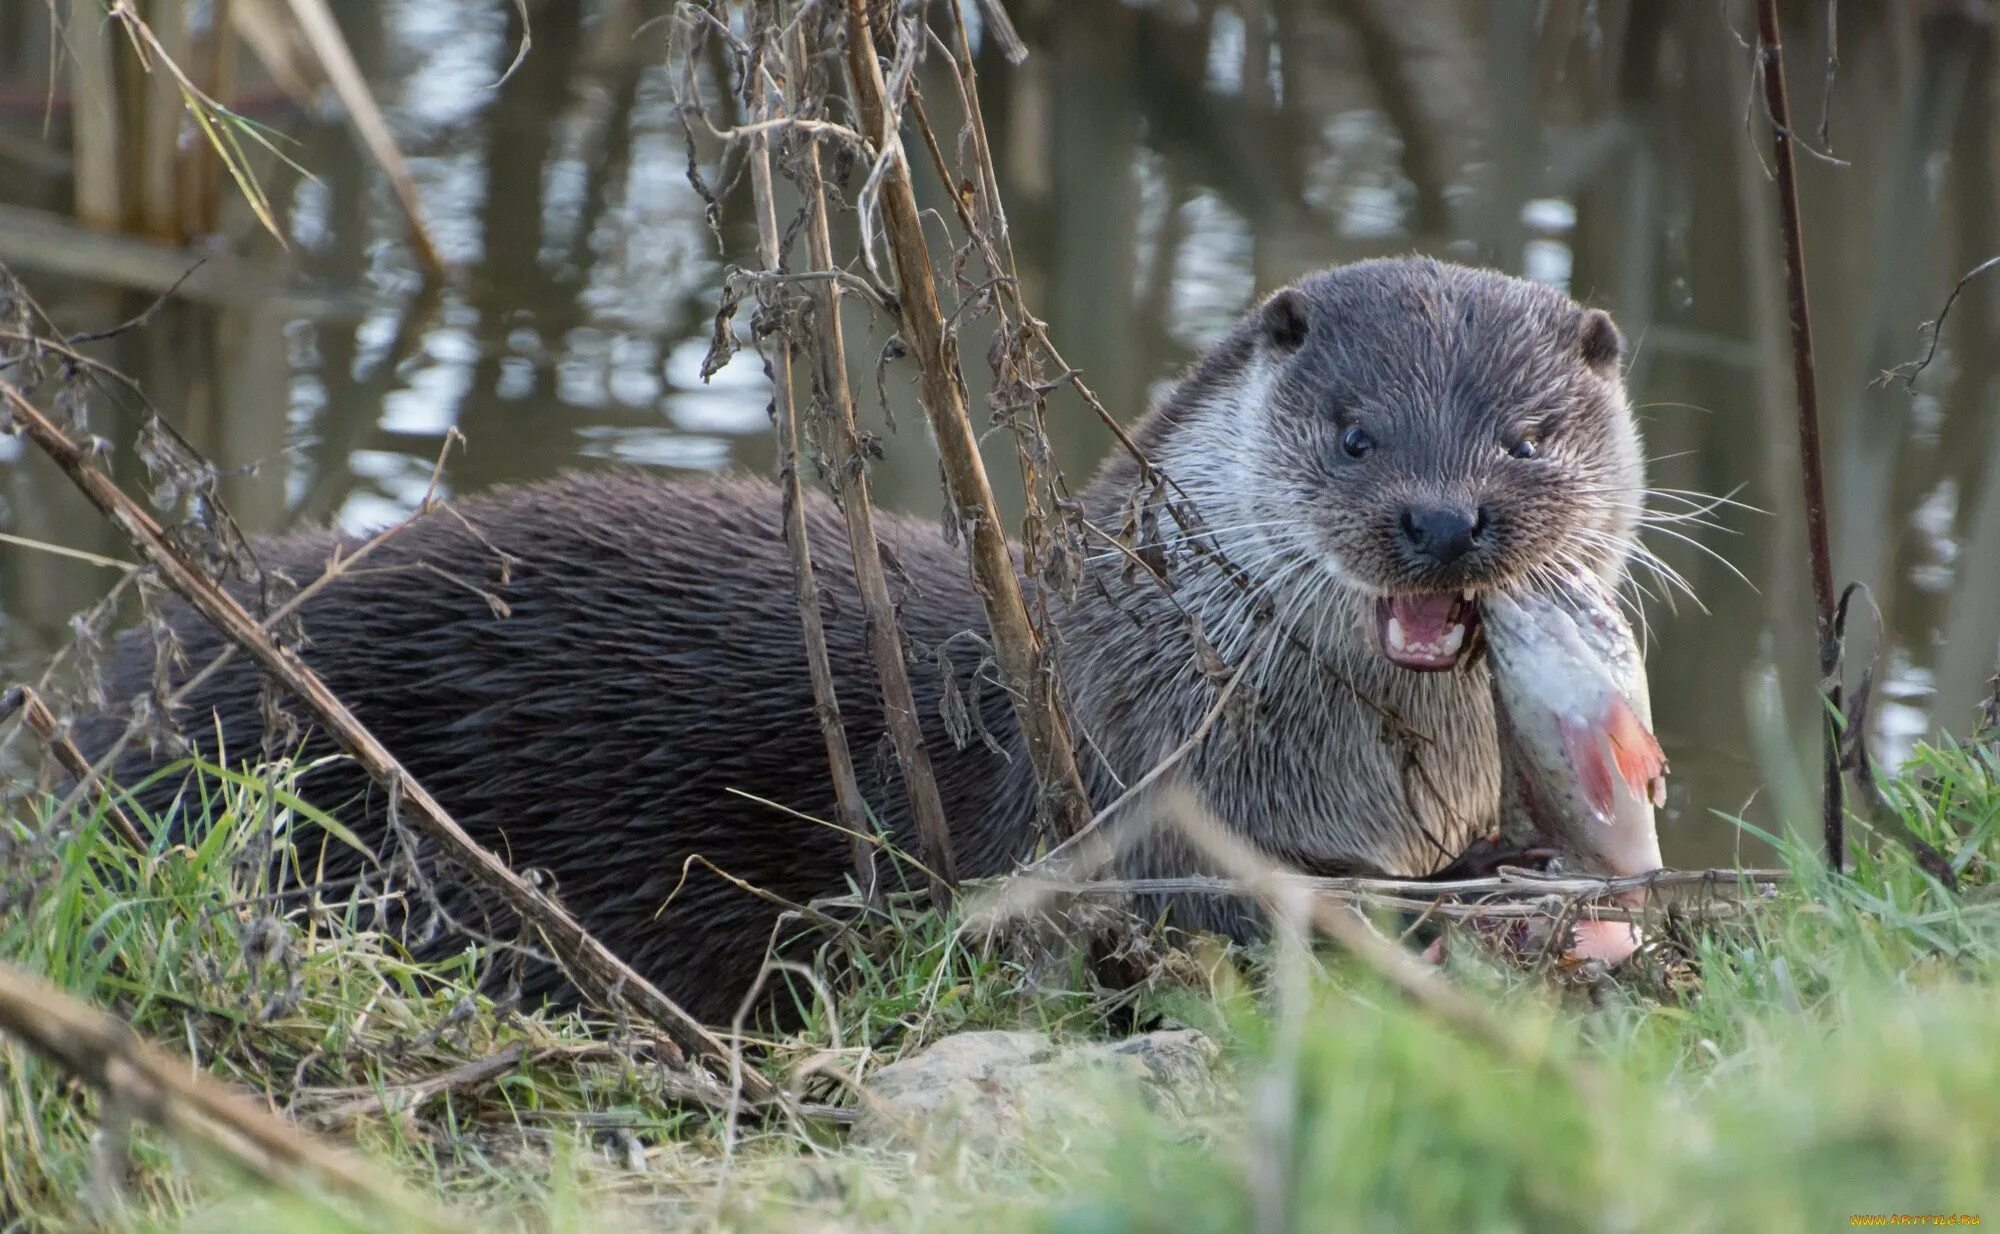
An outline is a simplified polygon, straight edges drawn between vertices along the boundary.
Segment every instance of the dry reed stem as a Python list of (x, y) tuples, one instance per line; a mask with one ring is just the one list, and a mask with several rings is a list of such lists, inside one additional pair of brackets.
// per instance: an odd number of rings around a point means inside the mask
[(1819, 648), (1820, 686), (1824, 700), (1822, 778), (1822, 823), (1829, 867), (1837, 872), (1844, 867), (1844, 789), (1840, 754), (1841, 704), (1835, 586), (1832, 571), (1821, 453), (1818, 401), (1792, 130), (1783, 61), (1780, 23), (1776, 0), (1758, 0), (1758, 54), (1773, 138), (1790, 314), (1802, 483)]
[(447, 1230), (463, 1228), (339, 1146), (310, 1136), (277, 1117), (225, 1083), (139, 1039), (129, 1025), (8, 964), (0, 963), (0, 1029), (99, 1091), (106, 1105), (149, 1119), (171, 1134), (216, 1154), (276, 1189), (292, 1189), (303, 1183), (365, 1205), (381, 1216), (393, 1216), (402, 1228)]
[[(869, 828), (843, 722), (828, 653), (819, 590), (812, 561), (799, 468), (799, 423), (793, 383), (789, 298), (783, 286), (772, 284), (762, 294), (767, 307), (780, 317), (766, 361), (773, 388), (772, 418), (777, 444), (777, 463), (783, 498), (784, 537), (791, 560), (795, 594), (819, 726), (825, 744), (838, 822), (851, 833), (865, 836)], [(760, 262), (773, 275), (782, 272), (782, 247), (774, 193), (768, 132), (759, 131), (753, 136), (750, 166)], [(754, 115), (771, 107), (760, 64), (751, 64), (745, 90)], [(948, 887), (933, 885), (933, 895), (948, 895)], [(872, 888), (872, 878), (859, 882), (864, 893)]]
[(877, 144), (881, 216), (900, 290), (899, 316), (904, 337), (919, 369), (923, 403), (935, 436), (953, 513), (970, 522), (969, 557), (975, 584), (985, 607), (1001, 679), (1011, 696), (1040, 792), (1040, 814), (1053, 823), (1058, 839), (1077, 833), (1087, 822), (1091, 812), (1045, 646), (1029, 615), (965, 401), (954, 338), (946, 328), (901, 139), (894, 123), (864, 0), (847, 0), (847, 57), (851, 88), (866, 131)]
[(443, 275), (445, 266), (425, 219), (422, 202), (399, 148), (325, 0), (286, 0), (320, 66), (367, 149), (384, 172), (406, 216), (411, 242), (421, 265), (433, 275)]
[(301, 46), (298, 28), (286, 22), (277, 7), (285, 0), (230, 0), (228, 16), (231, 28), (247, 47), (274, 85), (302, 110), (312, 108), (324, 79), (324, 72), (307, 48)]
[[(82, 785), (93, 778), (93, 767), (64, 731), (35, 688), (24, 684), (15, 687), (0, 697), (0, 721), (4, 719), (18, 707), (26, 724), (60, 765)], [(105, 801), (108, 820), (124, 842), (136, 853), (147, 853), (149, 845), (136, 825), (111, 796), (107, 788)]]
[(123, 224), (123, 199), (118, 161), (120, 120), (114, 70), (116, 46), (98, 0), (68, 0), (63, 42), (69, 87), (74, 102), (71, 141), (74, 157), (73, 208), (78, 219), (92, 228), (116, 232)]
[[(589, 933), (572, 916), (470, 837), (294, 652), (280, 646), (239, 603), (192, 563), (152, 518), (91, 462), (91, 455), (65, 435), (10, 383), (0, 378), (0, 397), (11, 409), (12, 423), (63, 469), (72, 481), (157, 569), (166, 582), (275, 680), (306, 704), (324, 730), (376, 781), (400, 796), (418, 828), (476, 881), (498, 895), (523, 922), (537, 931), (581, 991), (607, 1011), (625, 1007), (658, 1025), (679, 1045), (726, 1069), (731, 1053), (715, 1036)], [(751, 1075), (744, 1088), (752, 1101), (773, 1101), (780, 1095), (760, 1076)]]
[[(943, 808), (908, 674), (904, 643), (877, 538), (868, 474), (849, 380), (841, 311), (842, 285), (835, 278), (815, 282), (820, 377), (836, 421), (828, 443), (833, 488), (846, 523), (870, 651), (880, 682), (885, 721), (901, 767), (907, 796), (936, 894), (939, 878), (956, 883), (956, 865)], [(809, 265), (815, 270), (835, 270), (825, 189), (821, 174), (820, 137), (808, 134), (803, 159), (807, 216), (805, 232)], [(854, 841), (856, 872), (867, 872), (860, 889), (872, 897), (874, 864), (871, 848), (858, 836)], [(803, 75), (807, 52), (802, 33), (793, 50), (795, 75)], [(930, 852), (931, 838), (942, 837), (943, 852)]]

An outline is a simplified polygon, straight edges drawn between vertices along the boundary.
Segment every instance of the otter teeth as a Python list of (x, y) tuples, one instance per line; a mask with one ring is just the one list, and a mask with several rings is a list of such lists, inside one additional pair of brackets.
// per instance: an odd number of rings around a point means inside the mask
[(1461, 649), (1465, 638), (1466, 628), (1462, 623), (1453, 623), (1448, 628), (1445, 634), (1439, 643), (1441, 653), (1448, 656), (1455, 656)]
[(1466, 630), (1463, 622), (1452, 622), (1438, 639), (1427, 641), (1412, 641), (1400, 621), (1392, 615), (1387, 622), (1386, 635), (1389, 648), (1397, 654), (1447, 658), (1456, 656), (1463, 646)]

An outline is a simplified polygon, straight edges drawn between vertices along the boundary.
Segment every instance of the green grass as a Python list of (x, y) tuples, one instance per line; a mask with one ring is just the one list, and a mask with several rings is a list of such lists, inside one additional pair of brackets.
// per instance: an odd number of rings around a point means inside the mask
[[(741, 1128), (725, 1171), (721, 1121), (663, 1099), (644, 1066), (619, 1061), (615, 1031), (576, 1015), (500, 1014), (473, 987), (481, 953), (420, 965), (371, 928), (372, 912), (349, 895), (274, 914), (253, 841), (269, 819), (287, 829), (297, 815), (261, 778), (203, 776), (210, 825), (198, 846), (131, 855), (94, 822), (56, 844), (35, 843), (39, 818), (13, 823), (16, 851), (0, 886), (0, 953), (129, 1018), (142, 1032), (362, 1151), (483, 1228), (583, 1231), (653, 1228), (1038, 1230), (1072, 1232), (1240, 1230), (1276, 1210), (1298, 1229), (1831, 1229), (1862, 1213), (2000, 1214), (1999, 888), (2000, 758), (1991, 747), (1923, 748), (1888, 790), (1900, 823), (1951, 858), (1955, 889), (1926, 874), (1898, 839), (1861, 829), (1850, 874), (1832, 878), (1803, 847), (1782, 844), (1797, 884), (1749, 913), (1698, 927), (1676, 923), (1660, 956), (1610, 979), (1553, 982), (1457, 947), (1450, 974), (1546, 1043), (1547, 1066), (1519, 1069), (1434, 1021), (1329, 952), (1308, 980), (1295, 1041), (1275, 1022), (1274, 966), (1215, 946), (1153, 956), (1151, 981), (1122, 993), (1095, 988), (1083, 966), (898, 909), (891, 924), (827, 944), (820, 967), (832, 1008), (796, 983), (805, 1026), (761, 1041), (754, 1059), (774, 1076), (808, 1063), (858, 1076), (960, 1028), (1035, 1026), (1072, 1039), (1189, 1022), (1221, 1038), (1240, 1098), (1191, 1130), (1120, 1094), (1087, 1093), (1092, 1116), (1054, 1122), (996, 1156), (941, 1142), (903, 1151), (856, 1149), (836, 1129), (778, 1121)], [(106, 1113), (90, 1093), (8, 1044), (0, 1046), (0, 1209), (32, 1228), (89, 1228), (107, 1210), (115, 1227), (194, 1230), (387, 1228), (379, 1218), (292, 1195), (267, 1195), (139, 1126), (117, 1186), (93, 1147)], [(528, 1057), (503, 1079), (398, 1112), (327, 1116), (328, 1110), (518, 1042)], [(824, 1068), (809, 1084), (821, 1100), (851, 1100)], [(323, 839), (310, 827), (295, 862), (308, 871)]]

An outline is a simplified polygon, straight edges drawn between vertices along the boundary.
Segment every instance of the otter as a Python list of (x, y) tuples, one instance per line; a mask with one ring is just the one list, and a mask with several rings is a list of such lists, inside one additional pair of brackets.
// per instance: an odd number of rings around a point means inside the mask
[[(1642, 449), (1623, 389), (1620, 335), (1608, 315), (1547, 286), (1427, 258), (1366, 261), (1314, 274), (1269, 296), (1216, 342), (1133, 429), (1133, 441), (1199, 511), (1200, 523), (1161, 536), (1166, 587), (1105, 544), (1071, 598), (1050, 596), (1053, 645), (1091, 801), (1101, 809), (1183, 743), (1215, 703), (1215, 656), (1239, 670), (1254, 722), (1217, 724), (1167, 777), (1270, 856), (1310, 871), (1428, 876), (1491, 833), (1499, 820), (1501, 772), (1488, 670), (1475, 652), (1479, 593), (1569, 566), (1620, 579), (1644, 492)], [(700, 1019), (726, 1022), (748, 989), (780, 911), (690, 857), (798, 904), (842, 892), (850, 875), (849, 839), (827, 825), (835, 812), (783, 542), (781, 492), (761, 479), (677, 480), (598, 472), (477, 496), (415, 521), (301, 607), (305, 660), (475, 837), (518, 867), (546, 871), (570, 912)], [(935, 524), (882, 517), (911, 653), (939, 664), (912, 674), (961, 874), (1002, 875), (1036, 850), (1035, 786), (1007, 695), (979, 673), (983, 612), (960, 552)], [(811, 496), (805, 512), (837, 693), (865, 799), (893, 841), (916, 853), (916, 837), (892, 758), (841, 517), (829, 498)], [(179, 723), (196, 744), (248, 752), (262, 733), (258, 674), (240, 658), (193, 693)], [(346, 760), (327, 760), (299, 788), (383, 852), (386, 797)], [(1078, 498), (1090, 525), (1117, 528), (1144, 479), (1124, 454), (1109, 461)], [(305, 579), (354, 537), (324, 530), (262, 544), (266, 566)], [(1164, 876), (1203, 868), (1169, 832), (1152, 831), (1122, 851), (1127, 873)], [(114, 696), (139, 697), (152, 677), (153, 641), (134, 631), (122, 640), (109, 677)], [(1241, 930), (1240, 908), (1192, 898), (1168, 906), (1178, 924)], [(179, 610), (170, 618), (192, 666), (208, 663), (221, 642), (198, 618)], [(87, 751), (104, 751), (125, 725), (116, 708), (79, 727)], [(134, 753), (116, 771), (134, 784), (156, 758)], [(529, 992), (560, 990), (558, 976), (529, 974)], [(176, 786), (157, 784), (147, 800), (162, 806)]]

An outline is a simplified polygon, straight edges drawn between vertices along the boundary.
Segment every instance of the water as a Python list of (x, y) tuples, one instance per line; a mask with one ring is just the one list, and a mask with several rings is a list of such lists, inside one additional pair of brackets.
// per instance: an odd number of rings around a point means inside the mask
[[(1631, 383), (1662, 487), (1725, 495), (1766, 512), (1718, 509), (1725, 531), (1680, 527), (1707, 550), (1658, 534), (1652, 541), (1701, 601), (1648, 602), (1656, 722), (1676, 772), (1662, 839), (1670, 862), (1727, 860), (1741, 834), (1717, 814), (1770, 815), (1757, 793), (1784, 741), (1760, 715), (1778, 698), (1793, 751), (1811, 738), (1813, 659), (1776, 217), (1749, 57), (1719, 4), (1364, 2), (1118, 3), (1049, 0), (1012, 5), (1035, 55), (1018, 70), (984, 56), (985, 101), (1028, 297), (1109, 406), (1130, 417), (1256, 294), (1314, 266), (1417, 249), (1556, 282), (1615, 313), (1632, 345)], [(517, 39), (511, 0), (387, 0), (337, 7), (410, 162), (454, 278), (433, 290), (416, 274), (393, 198), (338, 120), (302, 114), (273, 89), (252, 88), (242, 108), (297, 140), (291, 155), (317, 179), (266, 169), (290, 251), (232, 214), (226, 242), (295, 295), (226, 289), (216, 302), (170, 305), (149, 328), (100, 346), (228, 474), (222, 492), (245, 526), (270, 531), (334, 518), (356, 528), (394, 518), (422, 497), (448, 429), (470, 440), (443, 472), (455, 494), (613, 463), (674, 472), (772, 466), (763, 382), (751, 357), (704, 385), (697, 374), (723, 269), (752, 250), (746, 202), (733, 199), (720, 253), (687, 180), (654, 3), (536, 5), (533, 52), (501, 83)], [(1801, 169), (1839, 578), (1867, 582), (1885, 626), (1873, 737), (1890, 758), (1925, 732), (1967, 729), (2000, 639), (2000, 439), (1994, 434), (1996, 277), (1962, 296), (1916, 393), (1875, 379), (1923, 350), (1919, 331), (1960, 273), (1999, 251), (1990, 32), (1954, 7), (1846, 4), (1826, 139), (1844, 166), (1808, 156)], [(59, 159), (71, 101), (47, 98), (45, 6), (0, 0), (0, 203), (65, 210), (69, 196)], [(36, 666), (113, 576), (76, 560), (0, 544), (0, 654), (18, 673)], [(50, 469), (0, 440), (0, 530), (117, 557), (123, 546)], [(144, 307), (147, 296), (48, 273), (14, 253), (15, 268), (67, 326), (103, 327)], [(892, 383), (904, 426), (877, 478), (886, 503), (928, 513), (941, 504), (908, 389)], [(1823, 5), (1788, 6), (1794, 108), (1816, 144), (1822, 106)], [(1110, 440), (1079, 405), (1059, 402), (1051, 429), (1071, 475), (1086, 476)], [(140, 412), (105, 406), (96, 430), (128, 442)]]

